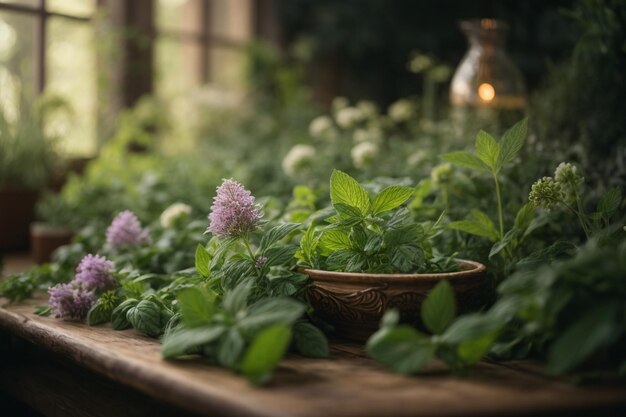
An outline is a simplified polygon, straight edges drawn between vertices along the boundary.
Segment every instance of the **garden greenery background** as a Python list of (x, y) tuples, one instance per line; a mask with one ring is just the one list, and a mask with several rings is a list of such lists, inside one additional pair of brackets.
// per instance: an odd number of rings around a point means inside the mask
[[(164, 336), (163, 354), (167, 358), (195, 352), (262, 383), (290, 345), (303, 354), (319, 358), (329, 354), (320, 323), (305, 303), (306, 277), (293, 271), (312, 249), (324, 218), (342, 210), (332, 198), (331, 173), (340, 172), (372, 196), (394, 185), (413, 191), (400, 205), (407, 222), (437, 224), (437, 232), (423, 239), (439, 255), (476, 260), (487, 264), (493, 297), (483, 311), (455, 318), (453, 296), (444, 283), (423, 310), (425, 328), (418, 330), (400, 323), (391, 311), (367, 346), (371, 356), (398, 372), (417, 372), (435, 355), (460, 373), (487, 354), (503, 358), (541, 357), (548, 360), (548, 372), (559, 373), (578, 369), (595, 375), (625, 370), (626, 233), (622, 193), (626, 179), (626, 108), (622, 102), (626, 92), (626, 3), (615, 0), (584, 0), (563, 12), (576, 38), (571, 51), (559, 57), (540, 81), (529, 51), (519, 57), (534, 87), (526, 113), (504, 123), (496, 116), (461, 122), (450, 113), (444, 97), (452, 70), (445, 55), (430, 53), (450, 41), (445, 37), (420, 46), (411, 39), (394, 39), (386, 21), (377, 21), (379, 2), (370, 2), (362, 9), (347, 1), (333, 8), (329, 2), (290, 1), (282, 10), (292, 47), (283, 53), (266, 44), (254, 43), (247, 50), (250, 90), (245, 94), (227, 93), (194, 102), (185, 122), (170, 117), (172, 102), (149, 96), (119, 117), (116, 131), (82, 175), (72, 175), (60, 194), (49, 194), (39, 205), (42, 221), (74, 227), (74, 243), (57, 251), (55, 264), (44, 265), (2, 283), (2, 295), (23, 300), (35, 290), (74, 280), (74, 268), (87, 253), (98, 253), (114, 261), (118, 287), (98, 289), (96, 302), (80, 315), (93, 324), (111, 321), (114, 328), (133, 327), (153, 337)], [(267, 223), (250, 228), (250, 236), (236, 236), (221, 246), (219, 238), (203, 236), (214, 193), (225, 177), (235, 179), (257, 197)], [(345, 78), (372, 88), (359, 91), (349, 82), (326, 109), (313, 104), (309, 61), (314, 56), (346, 59)], [(113, 219), (124, 210), (132, 211), (151, 236), (149, 241), (116, 248), (107, 237)], [(380, 78), (379, 67), (362, 64), (369, 59), (391, 64), (386, 46), (394, 44), (403, 64), (393, 66), (395, 87)], [(341, 31), (366, 17), (372, 20), (365, 30)], [(446, 321), (432, 322), (430, 308), (445, 313)], [(350, 260), (335, 261), (335, 270), (350, 270)], [(173, 203), (183, 203), (185, 208), (172, 216)], [(356, 243), (345, 240), (346, 250), (354, 250)], [(524, 15), (521, 5), (511, 18)], [(358, 208), (358, 204), (347, 200), (340, 203)], [(310, 14), (294, 13), (298, 9), (312, 10)], [(382, 35), (370, 40), (372, 31)]]

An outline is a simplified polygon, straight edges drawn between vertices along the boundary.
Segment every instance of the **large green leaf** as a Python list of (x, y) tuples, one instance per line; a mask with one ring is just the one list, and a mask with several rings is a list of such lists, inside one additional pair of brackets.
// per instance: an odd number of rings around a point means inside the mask
[(340, 203), (355, 207), (359, 209), (364, 216), (370, 211), (370, 201), (367, 191), (353, 178), (347, 174), (338, 170), (334, 170), (331, 176), (330, 183), (330, 195), (332, 204)]
[(137, 330), (151, 337), (156, 337), (160, 335), (162, 330), (161, 313), (159, 306), (155, 302), (148, 300), (142, 300), (133, 308), (129, 309), (126, 316), (131, 325)]
[(547, 372), (551, 374), (560, 374), (573, 369), (592, 354), (602, 347), (607, 345), (620, 336), (619, 319), (620, 306), (615, 303), (600, 303), (577, 320), (564, 331), (552, 344), (548, 353), (548, 361)]
[(269, 378), (273, 369), (283, 357), (289, 346), (291, 339), (291, 331), (289, 327), (283, 324), (277, 324), (266, 329), (259, 333), (245, 353), (241, 366), (241, 372), (255, 384), (262, 384)]
[(218, 350), (217, 359), (220, 365), (232, 369), (236, 369), (237, 365), (245, 347), (245, 341), (237, 329), (231, 328), (221, 340)]
[(172, 358), (184, 355), (191, 349), (214, 341), (221, 337), (226, 330), (225, 326), (205, 326), (191, 329), (185, 328), (178, 329), (165, 335), (161, 348), (161, 353), (164, 358)]
[(406, 374), (412, 374), (422, 369), (433, 357), (435, 353), (435, 346), (431, 343), (429, 339), (410, 326), (402, 325), (394, 328), (384, 328), (375, 333), (367, 342), (367, 350), (370, 356), (380, 363), (396, 372)]
[(498, 170), (507, 163), (513, 160), (523, 145), (527, 132), (527, 119), (525, 118), (506, 131), (502, 137), (500, 143), (500, 151), (498, 159)]
[(247, 335), (253, 335), (265, 328), (278, 323), (288, 325), (292, 325), (296, 320), (300, 318), (306, 309), (305, 305), (291, 298), (283, 297), (278, 297), (274, 298), (265, 298), (258, 301), (249, 307), (246, 317), (242, 318), (237, 325), (242, 332)]
[(214, 303), (210, 296), (202, 289), (194, 287), (190, 287), (182, 290), (177, 293), (176, 296), (182, 317), (182, 319), (186, 326), (193, 327), (209, 324), (210, 322), (215, 310)]
[(259, 247), (261, 251), (264, 251), (288, 235), (299, 227), (301, 225), (297, 223), (283, 223), (273, 227), (269, 231), (265, 232), (261, 240)]
[(457, 151), (440, 155), (440, 158), (443, 160), (459, 166), (467, 168), (480, 172), (487, 173), (491, 172), (489, 166), (484, 163), (481, 159), (472, 153), (465, 151)]
[(317, 358), (326, 358), (329, 354), (329, 349), (328, 342), (324, 334), (315, 326), (311, 323), (300, 321), (295, 324), (293, 328), (294, 343), (298, 353), (308, 357)]
[(199, 274), (204, 277), (208, 277), (209, 273), (209, 265), (211, 261), (211, 257), (208, 253), (203, 245), (198, 244), (195, 254), (195, 267)]
[(456, 309), (455, 296), (452, 287), (447, 280), (443, 280), (434, 287), (422, 304), (421, 309), (421, 318), (423, 323), (429, 330), (435, 334), (440, 334), (444, 332), (447, 327), (452, 321), (456, 314)]
[(498, 160), (500, 152), (500, 147), (495, 139), (489, 134), (482, 130), (478, 134), (476, 140), (476, 154), (481, 161), (482, 161), (494, 171), (498, 171)]
[(399, 186), (390, 186), (381, 191), (374, 199), (372, 203), (372, 214), (376, 215), (395, 209), (403, 204), (414, 195), (415, 189), (411, 187)]
[(598, 203), (597, 207), (598, 211), (604, 215), (610, 215), (618, 209), (621, 203), (622, 199), (622, 195), (621, 191), (618, 187), (614, 187), (608, 190)]
[(448, 226), (450, 229), (463, 231), (475, 235), (486, 238), (494, 242), (500, 239), (500, 235), (491, 219), (484, 213), (478, 210), (472, 210), (471, 213), (474, 219), (451, 222)]
[(349, 236), (349, 232), (345, 230), (341, 229), (332, 229), (326, 231), (322, 234), (320, 242), (323, 248), (333, 251), (344, 250), (348, 250), (352, 248), (352, 243)]

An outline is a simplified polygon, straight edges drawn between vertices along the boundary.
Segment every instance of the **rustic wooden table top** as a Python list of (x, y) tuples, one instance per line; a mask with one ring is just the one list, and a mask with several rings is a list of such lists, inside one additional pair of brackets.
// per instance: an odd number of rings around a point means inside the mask
[(331, 350), (332, 358), (323, 360), (289, 356), (280, 364), (271, 383), (262, 389), (251, 386), (244, 379), (211, 365), (199, 358), (172, 362), (161, 360), (158, 341), (138, 335), (134, 330), (114, 331), (108, 326), (89, 327), (83, 324), (63, 321), (33, 314), (35, 306), (46, 302), (45, 297), (0, 308), (0, 330), (26, 340), (120, 384), (132, 388), (178, 409), (206, 415), (253, 416), (429, 416), (489, 416), (585, 413), (596, 416), (600, 410), (618, 413), (626, 411), (626, 387), (578, 387), (568, 382), (546, 378), (541, 375), (539, 367), (529, 362), (494, 363), (482, 362), (465, 378), (452, 377), (441, 364), (434, 364), (419, 376), (412, 377), (390, 374), (366, 357), (359, 346), (343, 343), (334, 343)]

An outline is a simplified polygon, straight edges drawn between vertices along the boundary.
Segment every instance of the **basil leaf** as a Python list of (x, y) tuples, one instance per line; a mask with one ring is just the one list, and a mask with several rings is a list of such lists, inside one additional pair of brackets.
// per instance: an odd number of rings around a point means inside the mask
[(126, 316), (130, 324), (137, 330), (151, 337), (156, 337), (160, 335), (162, 330), (161, 321), (161, 314), (159, 306), (155, 303), (149, 300), (141, 300), (136, 306), (129, 309)]
[(307, 322), (297, 322), (293, 328), (293, 335), (295, 347), (298, 352), (304, 356), (315, 358), (327, 358), (329, 355), (329, 345), (324, 333), (311, 323)]
[(435, 286), (435, 287), (428, 295), (422, 304), (421, 309), (421, 317), (424, 324), (429, 330), (435, 334), (440, 334), (444, 332), (447, 327), (452, 321), (456, 314), (455, 295), (452, 287), (447, 280), (443, 280)]
[(191, 329), (183, 328), (175, 330), (165, 336), (162, 343), (161, 350), (162, 357), (167, 359), (177, 357), (185, 354), (192, 349), (212, 342), (218, 339), (227, 329), (223, 326), (204, 326)]
[(182, 318), (183, 321), (187, 327), (194, 327), (209, 324), (215, 311), (214, 301), (207, 293), (207, 292), (195, 287), (190, 287), (179, 291), (176, 295)]
[(271, 372), (284, 355), (288, 348), (291, 340), (291, 331), (288, 326), (281, 324), (277, 324), (266, 329), (259, 333), (245, 353), (241, 366), (241, 370), (244, 375), (249, 378), (252, 383), (257, 384), (261, 384), (268, 380), (271, 375)]
[(139, 301), (135, 299), (127, 299), (114, 309), (112, 313), (111, 320), (112, 325), (113, 329), (118, 330), (123, 330), (132, 326), (127, 318), (127, 313), (130, 309), (135, 307)]
[(372, 203), (372, 214), (377, 215), (394, 209), (400, 206), (413, 196), (415, 191), (413, 187), (395, 186), (390, 186), (379, 193), (374, 199)]
[(362, 215), (367, 215), (370, 208), (370, 200), (367, 192), (356, 180), (340, 170), (334, 170), (331, 176), (330, 183), (330, 194), (333, 205), (337, 203), (342, 203), (359, 209)]

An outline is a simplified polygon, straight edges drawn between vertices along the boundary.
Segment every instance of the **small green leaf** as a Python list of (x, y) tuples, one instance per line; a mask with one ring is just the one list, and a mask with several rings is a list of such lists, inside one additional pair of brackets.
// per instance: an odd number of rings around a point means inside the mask
[(113, 306), (109, 306), (102, 302), (98, 301), (92, 307), (89, 311), (87, 317), (87, 321), (88, 325), (93, 326), (100, 324), (109, 322), (111, 319), (113, 310), (114, 310)]
[(323, 332), (311, 323), (300, 321), (295, 324), (293, 328), (293, 335), (295, 347), (300, 354), (307, 357), (316, 358), (327, 358), (329, 355), (329, 349), (328, 342)]
[(443, 280), (434, 287), (422, 304), (421, 309), (421, 317), (424, 324), (429, 330), (435, 334), (440, 334), (444, 332), (446, 328), (452, 321), (456, 314), (456, 310), (455, 295), (452, 287), (447, 280)]
[(266, 329), (259, 333), (245, 353), (241, 366), (242, 373), (253, 383), (258, 385), (267, 381), (271, 375), (271, 372), (283, 357), (289, 346), (291, 339), (291, 332), (290, 328), (283, 324), (277, 324)]
[(330, 194), (333, 205), (337, 203), (342, 203), (359, 209), (363, 215), (368, 214), (370, 207), (370, 200), (367, 192), (356, 180), (340, 170), (334, 170), (331, 176), (330, 183)]
[(111, 320), (113, 329), (118, 330), (122, 330), (127, 328), (131, 326), (131, 325), (127, 318), (127, 313), (130, 309), (135, 307), (139, 301), (135, 299), (127, 299), (118, 306), (113, 310)]
[(214, 301), (205, 290), (194, 287), (186, 288), (176, 293), (176, 296), (182, 317), (182, 319), (186, 326), (193, 327), (209, 324), (214, 313), (215, 308)]
[(291, 298), (283, 297), (277, 297), (275, 298), (265, 298), (258, 301), (249, 307), (246, 317), (242, 318), (237, 325), (242, 332), (247, 335), (253, 335), (267, 327), (279, 323), (290, 326), (300, 318), (306, 309), (305, 305)]
[(536, 210), (535, 204), (528, 203), (522, 206), (516, 215), (514, 226), (521, 232), (524, 233), (529, 226), (535, 216)]
[(487, 334), (491, 334), (499, 331), (504, 324), (500, 318), (493, 315), (475, 313), (465, 315), (460, 317), (449, 326), (441, 337), (441, 341), (445, 343), (456, 345), (460, 344), (468, 340), (472, 340), (480, 338)]
[(455, 152), (447, 153), (439, 156), (443, 160), (449, 162), (455, 165), (474, 170), (479, 172), (486, 173), (491, 173), (490, 167), (485, 164), (480, 158), (473, 154), (469, 152), (465, 151), (457, 151)]
[(252, 289), (252, 285), (249, 281), (245, 281), (240, 283), (233, 289), (225, 293), (222, 305), (225, 311), (232, 315), (236, 315), (240, 311), (244, 309), (247, 305), (247, 299)]
[(525, 118), (505, 132), (500, 141), (500, 151), (498, 161), (498, 167), (500, 168), (509, 162), (513, 160), (523, 145), (527, 132), (527, 118)]
[(209, 265), (211, 261), (211, 257), (208, 253), (203, 245), (198, 244), (195, 254), (195, 267), (199, 274), (205, 278), (209, 276)]
[(265, 267), (277, 266), (281, 266), (283, 265), (288, 266), (294, 258), (295, 254), (298, 249), (298, 245), (279, 245), (272, 247), (265, 252), (267, 259), (265, 263)]
[(608, 190), (597, 204), (597, 210), (605, 216), (609, 216), (613, 214), (619, 207), (621, 203), (622, 199), (622, 194), (620, 188), (614, 187)]
[(52, 312), (52, 308), (48, 305), (39, 305), (41, 306), (37, 306), (35, 310), (35, 314), (42, 317), (49, 316)]
[(420, 370), (434, 357), (435, 351), (435, 346), (431, 343), (429, 339), (410, 326), (402, 325), (394, 328), (383, 328), (370, 337), (367, 343), (367, 350), (370, 356), (380, 363), (396, 372), (406, 374), (411, 374)]
[(496, 339), (498, 333), (495, 331), (486, 333), (476, 338), (467, 340), (459, 344), (457, 351), (458, 358), (462, 360), (465, 365), (471, 365), (481, 360), (487, 353)]
[(161, 320), (161, 312), (159, 306), (151, 300), (141, 300), (136, 306), (129, 309), (126, 315), (129, 323), (137, 330), (151, 337), (156, 337), (160, 335), (162, 331)]
[(326, 231), (322, 233), (320, 244), (321, 242), (322, 247), (330, 251), (347, 250), (352, 249), (352, 243), (350, 240), (348, 231), (340, 229), (332, 229)]
[(503, 238), (495, 243), (490, 250), (489, 258), (491, 258), (499, 253), (504, 249), (508, 247), (514, 241), (518, 234), (518, 230), (514, 228), (508, 231)]
[(262, 252), (266, 250), (284, 238), (292, 232), (301, 226), (297, 223), (284, 223), (273, 227), (271, 229), (264, 233), (260, 243), (259, 248)]
[(452, 222), (447, 226), (451, 229), (458, 230), (475, 235), (486, 238), (494, 242), (500, 239), (499, 233), (490, 218), (484, 213), (478, 210), (472, 210), (471, 213), (474, 219), (472, 220), (465, 220)]
[(222, 366), (232, 369), (236, 369), (245, 347), (245, 341), (237, 329), (231, 328), (226, 335), (221, 341), (218, 351), (217, 361)]
[(411, 187), (397, 186), (390, 186), (379, 193), (374, 199), (372, 203), (372, 215), (378, 215), (384, 212), (392, 210), (402, 205), (403, 204), (414, 195), (415, 189)]
[(319, 238), (315, 234), (315, 227), (312, 223), (300, 241), (300, 250), (296, 252), (295, 257), (299, 260), (304, 262), (310, 266), (314, 266), (313, 263), (313, 258), (318, 246), (319, 242)]
[(607, 345), (620, 335), (618, 329), (620, 306), (614, 303), (603, 304), (601, 303), (586, 312), (563, 332), (559, 336), (550, 347), (548, 354), (548, 361), (547, 372), (554, 375), (558, 375), (573, 369), (588, 357), (600, 348)]
[(222, 326), (205, 326), (191, 329), (184, 328), (178, 329), (168, 334), (164, 337), (161, 349), (162, 356), (167, 359), (185, 355), (190, 349), (213, 342), (219, 338), (227, 329)]
[[(363, 219), (363, 215), (360, 209), (355, 207), (350, 206), (346, 204), (340, 203), (335, 203), (333, 206), (338, 214), (337, 221), (332, 221), (332, 223), (347, 222), (358, 222)], [(332, 219), (327, 219), (330, 221)]]
[(492, 171), (498, 171), (499, 168), (498, 163), (500, 151), (500, 148), (496, 140), (489, 134), (482, 130), (478, 134), (476, 140), (476, 154), (480, 160), (492, 169)]

